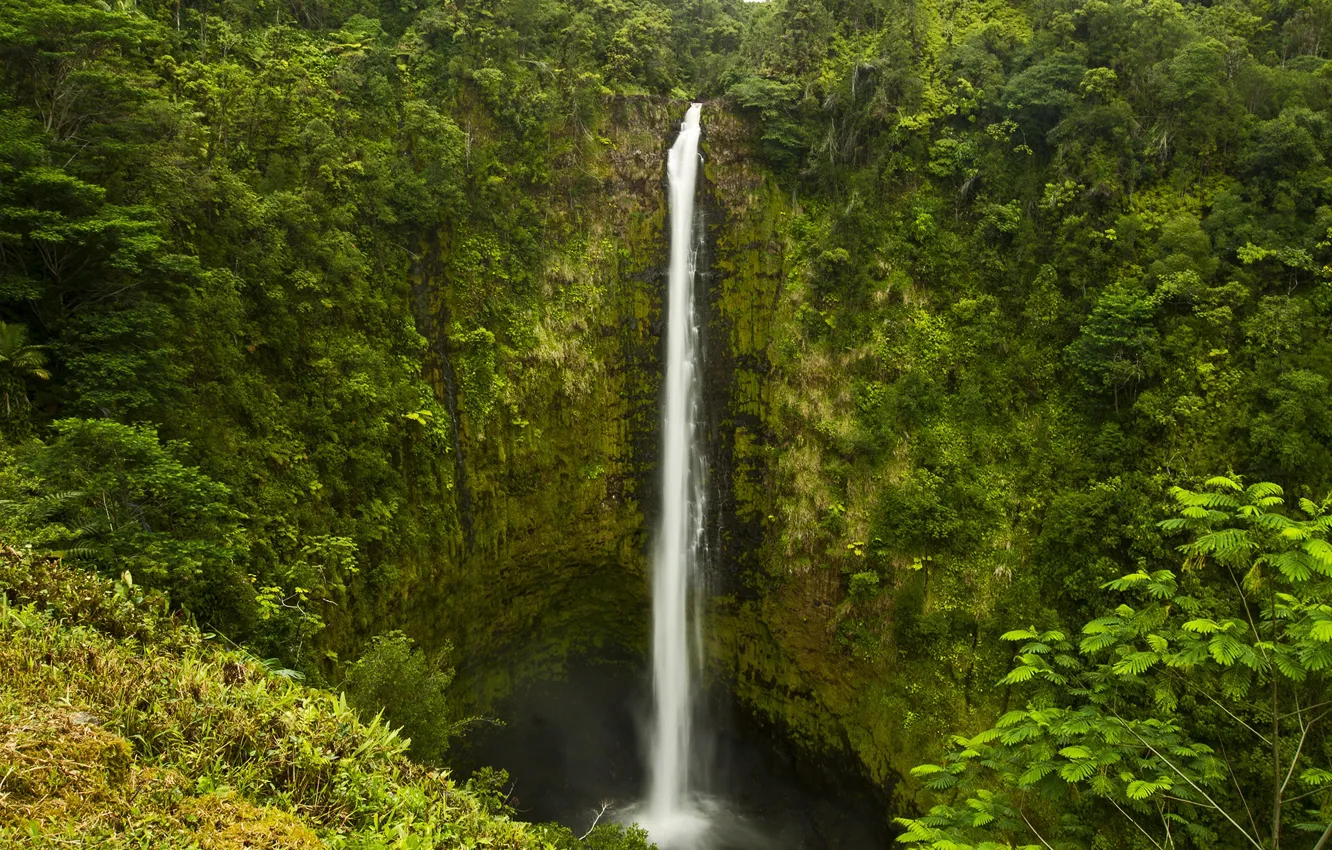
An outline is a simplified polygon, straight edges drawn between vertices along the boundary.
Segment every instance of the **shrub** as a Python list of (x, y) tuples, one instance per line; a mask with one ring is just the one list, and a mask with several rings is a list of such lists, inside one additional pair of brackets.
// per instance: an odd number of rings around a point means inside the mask
[(349, 702), (364, 716), (382, 715), (390, 724), (401, 728), (403, 734), (411, 740), (410, 753), (416, 760), (432, 764), (441, 764), (451, 739), (462, 724), (451, 720), (446, 690), (453, 679), (453, 670), (443, 665), (443, 653), (431, 655), (413, 647), (413, 641), (402, 632), (393, 631), (375, 637), (370, 646), (349, 669), (345, 683)]

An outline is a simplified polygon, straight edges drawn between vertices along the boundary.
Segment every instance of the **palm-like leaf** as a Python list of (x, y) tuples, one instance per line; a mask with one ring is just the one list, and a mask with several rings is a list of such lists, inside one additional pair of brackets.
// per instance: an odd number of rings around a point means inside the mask
[(28, 345), (28, 330), (23, 324), (0, 322), (0, 364), (21, 376), (34, 377), (44, 380), (50, 379), (50, 373), (44, 368), (47, 359), (40, 346)]
[(16, 353), (27, 347), (27, 328), (21, 324), (0, 322), (0, 360), (11, 361)]

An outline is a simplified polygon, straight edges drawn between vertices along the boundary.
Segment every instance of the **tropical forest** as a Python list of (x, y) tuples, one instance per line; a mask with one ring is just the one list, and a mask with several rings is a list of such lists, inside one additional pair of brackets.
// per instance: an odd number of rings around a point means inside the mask
[(1332, 850), (1332, 0), (0, 0), (0, 848), (144, 850), (887, 850)]

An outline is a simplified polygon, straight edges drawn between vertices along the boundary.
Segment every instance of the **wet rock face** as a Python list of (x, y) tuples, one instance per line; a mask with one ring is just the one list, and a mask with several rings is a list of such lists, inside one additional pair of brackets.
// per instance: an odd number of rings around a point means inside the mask
[[(451, 492), (459, 521), (425, 586), (404, 595), (400, 625), (425, 645), (453, 644), (461, 689), (479, 710), (528, 678), (558, 675), (565, 657), (608, 644), (630, 652), (646, 652), (648, 563), (657, 497), (667, 235), (665, 231), (665, 157), (686, 104), (622, 97), (610, 103), (598, 135), (607, 141), (575, 164), (595, 181), (572, 194), (552, 191), (540, 201), (548, 207), (550, 255), (542, 272), (543, 301), (530, 320), (539, 324), (543, 348), (517, 352), (496, 367), (506, 372), (514, 415), (477, 422), (460, 410), (455, 417)], [(709, 104), (704, 113), (705, 172), (697, 200), (708, 233), (699, 263), (704, 355), (704, 422), (709, 459), (709, 551), (715, 592), (753, 599), (755, 583), (743, 575), (757, 567), (766, 499), (764, 457), (771, 436), (766, 422), (768, 349), (782, 265), (777, 229), (781, 223), (780, 194), (750, 155), (749, 127), (724, 105)], [(453, 242), (440, 236), (415, 271), (419, 324), (431, 338), (429, 370), (441, 398), (450, 399), (463, 349), (450, 335), (456, 286), (447, 273)]]
[(767, 456), (773, 444), (769, 354), (784, 267), (782, 228), (788, 215), (775, 182), (762, 169), (753, 147), (753, 129), (724, 102), (711, 109), (704, 127), (705, 176), (699, 197), (707, 230), (706, 249), (700, 261), (704, 311), (704, 402), (710, 463), (710, 545), (719, 593), (754, 600), (758, 584), (752, 573), (760, 568), (770, 473)]
[[(546, 189), (537, 201), (547, 213), (537, 300), (515, 323), (531, 332), (523, 344), (500, 352), (494, 367), (507, 386), (502, 404), (483, 421), (458, 408), (447, 492), (457, 520), (434, 564), (405, 573), (393, 616), (374, 630), (399, 626), (429, 649), (452, 643), (459, 710), (504, 717), (496, 707), (532, 683), (563, 678), (574, 658), (626, 657), (643, 669), (649, 624), (649, 558), (656, 515), (667, 246), (664, 161), (686, 104), (622, 97), (609, 104), (591, 142), (570, 153), (569, 170), (580, 177)], [(735, 712), (762, 720), (765, 736), (796, 743), (803, 759), (833, 765), (835, 776), (873, 776), (881, 800), (888, 796), (891, 741), (862, 727), (877, 698), (852, 687), (826, 627), (838, 600), (838, 587), (821, 585), (836, 570), (789, 571), (778, 523), (783, 486), (777, 464), (801, 434), (777, 413), (783, 385), (781, 345), (793, 322), (782, 296), (790, 262), (785, 249), (796, 203), (762, 164), (751, 124), (724, 103), (708, 103), (703, 114), (703, 171), (697, 203), (707, 233), (697, 282), (703, 329), (703, 422), (708, 458), (709, 592), (718, 599), (707, 642), (712, 680), (736, 698)], [(442, 233), (417, 268), (418, 309), (431, 344), (429, 370), (441, 399), (466, 368), (444, 360), (469, 356), (449, 320), (466, 294), (449, 272), (458, 244)]]
[(838, 561), (785, 526), (793, 511), (808, 514), (794, 497), (808, 482), (805, 447), (820, 418), (804, 397), (819, 390), (801, 385), (800, 352), (793, 344), (798, 314), (786, 289), (788, 276), (802, 273), (789, 253), (792, 222), (801, 211), (798, 201), (765, 167), (756, 127), (737, 109), (717, 103), (704, 122), (705, 185), (702, 201), (707, 221), (705, 387), (713, 498), (710, 521), (715, 590), (709, 652), (714, 674), (744, 710), (777, 737), (794, 743), (806, 764), (827, 768), (830, 782), (858, 776), (869, 777), (879, 812), (890, 812), (900, 769), (895, 720), (883, 712), (884, 683), (836, 646), (834, 633), (844, 596)]
[[(440, 532), (447, 543), (423, 580), (403, 589), (394, 623), (428, 647), (453, 645), (460, 702), (481, 711), (526, 680), (559, 675), (567, 658), (605, 646), (643, 653), (648, 611), (646, 560), (658, 448), (659, 339), (666, 246), (661, 178), (674, 105), (647, 98), (618, 98), (606, 105), (602, 123), (569, 153), (568, 169), (533, 201), (546, 213), (541, 267), (533, 270), (539, 292), (527, 313), (510, 321), (522, 338), (510, 339), (494, 363), (505, 387), (501, 410), (481, 419), (453, 404), (450, 495), (458, 526)], [(457, 255), (466, 249), (454, 235), (428, 239), (428, 255), (415, 267), (418, 325), (429, 341), (427, 372), (435, 378), (437, 396), (448, 401), (465, 366), (468, 344), (456, 327), (457, 304), (477, 295), (456, 278)]]

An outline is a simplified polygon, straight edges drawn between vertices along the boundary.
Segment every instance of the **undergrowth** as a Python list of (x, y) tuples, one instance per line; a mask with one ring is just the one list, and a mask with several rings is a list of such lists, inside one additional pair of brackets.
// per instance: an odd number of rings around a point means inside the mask
[(456, 783), (446, 771), (428, 769), (406, 758), (409, 741), (378, 718), (364, 722), (341, 696), (295, 683), (242, 651), (222, 647), (189, 624), (172, 617), (159, 597), (141, 595), (128, 576), (114, 583), (53, 560), (6, 548), (0, 551), (0, 847), (198, 848), (205, 850), (276, 848), (587, 848), (614, 850), (647, 847), (641, 832), (604, 824), (580, 840), (563, 827), (515, 822), (494, 789)]

